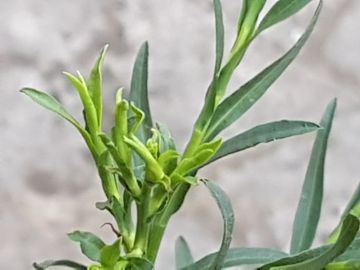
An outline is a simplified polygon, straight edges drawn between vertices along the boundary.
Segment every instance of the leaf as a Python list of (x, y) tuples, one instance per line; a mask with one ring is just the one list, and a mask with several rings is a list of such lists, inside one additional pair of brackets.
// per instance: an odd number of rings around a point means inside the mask
[(223, 190), (219, 187), (213, 182), (208, 180), (204, 182), (206, 186), (209, 190), (215, 200), (221, 212), (223, 219), (224, 225), (224, 229), (222, 241), (220, 249), (217, 254), (214, 260), (210, 269), (218, 270), (222, 269), (225, 257), (229, 248), (232, 239), (232, 235), (234, 226), (234, 213), (232, 208), (231, 203), (228, 197)]
[(28, 96), (34, 101), (43, 107), (49, 110), (54, 112), (69, 122), (74, 126), (75, 126), (82, 136), (86, 142), (88, 147), (92, 154), (95, 159), (97, 155), (95, 147), (89, 134), (81, 125), (81, 124), (70, 115), (59, 101), (52, 96), (44, 92), (39, 91), (35, 89), (29, 88), (24, 88), (19, 91)]
[(148, 84), (147, 86), (148, 78), (148, 59), (149, 51), (148, 44), (146, 41), (141, 47), (137, 55), (133, 70), (131, 82), (130, 100), (139, 108), (145, 113), (144, 125), (142, 127), (139, 131), (139, 136), (144, 144), (151, 135), (150, 128), (153, 126), (148, 97)]
[(351, 210), (355, 208), (360, 202), (360, 184), (358, 184), (358, 185), (348, 204), (344, 211), (342, 215), (343, 218), (348, 214), (352, 211)]
[(150, 270), (154, 269), (154, 268), (151, 262), (146, 259), (142, 258), (134, 257), (133, 258), (129, 258), (129, 259), (131, 266), (129, 269), (136, 270)]
[(219, 71), (221, 67), (224, 51), (224, 29), (223, 18), (221, 2), (220, 0), (213, 0), (213, 2), (215, 17), (216, 38), (216, 58), (214, 75), (216, 76), (216, 75)]
[(299, 53), (301, 49), (308, 39), (316, 23), (322, 6), (322, 1), (321, 1), (310, 23), (305, 32), (297, 42), (287, 53), (265, 69), (223, 101), (216, 109), (207, 130), (205, 139), (208, 140), (213, 138), (223, 130), (230, 125), (245, 113), (249, 109), (253, 106), (256, 102), (269, 88), (280, 76), (295, 58)]
[(44, 270), (53, 266), (63, 266), (74, 269), (79, 270), (87, 270), (87, 267), (83, 265), (72, 261), (66, 260), (48, 260), (39, 264), (37, 263), (33, 263), (33, 267), (37, 270)]
[(78, 77), (75, 76), (67, 72), (62, 73), (65, 75), (75, 88), (78, 92), (83, 104), (85, 113), (85, 121), (90, 133), (93, 137), (94, 138), (99, 129), (96, 109), (92, 100), (89, 94), (85, 80), (82, 75), (78, 72)]
[(118, 239), (111, 245), (106, 245), (101, 249), (100, 256), (100, 261), (102, 266), (108, 267), (110, 268), (114, 266), (117, 262), (120, 257), (120, 240)]
[(167, 151), (168, 150), (176, 150), (176, 147), (174, 139), (171, 135), (171, 134), (168, 128), (164, 125), (157, 123), (156, 125), (158, 130), (160, 133), (160, 153), (163, 153)]
[(173, 150), (168, 150), (164, 152), (159, 156), (158, 161), (159, 164), (166, 175), (170, 175), (174, 170), (177, 166), (178, 160), (180, 155), (177, 151)]
[(100, 256), (101, 250), (105, 245), (105, 243), (99, 238), (95, 235), (89, 232), (74, 231), (68, 235), (71, 240), (80, 243), (80, 245), (82, 253), (90, 259), (99, 262), (100, 260)]
[(282, 121), (271, 122), (257, 126), (238, 135), (224, 142), (220, 148), (213, 157), (207, 164), (212, 162), (223, 157), (237, 152), (242, 151), (248, 148), (253, 147), (261, 143), (265, 143), (289, 137), (303, 134), (317, 130), (319, 126), (311, 122), (295, 121), (282, 120)]
[[(353, 212), (358, 204), (360, 208), (360, 184), (358, 184), (358, 185), (347, 206), (342, 214), (341, 219), (342, 220), (350, 213), (354, 214), (355, 216), (360, 217), (360, 214), (357, 214)], [(339, 235), (340, 229), (341, 224), (340, 223), (330, 235), (328, 241), (327, 239), (327, 243), (334, 243)]]
[[(224, 268), (237, 266), (248, 265), (261, 264), (271, 262), (277, 260), (286, 256), (287, 254), (281, 251), (263, 248), (232, 248), (228, 250), (224, 260), (223, 267)], [(191, 265), (182, 269), (183, 270), (211, 269), (211, 265), (218, 254), (217, 252), (208, 255)]]
[(256, 31), (255, 36), (259, 34), (266, 29), (284, 20), (285, 20), (295, 14), (312, 1), (313, 0), (278, 0), (272, 7), (269, 11), (264, 17), (260, 23)]
[(103, 91), (103, 85), (102, 71), (104, 59), (108, 49), (108, 45), (105, 45), (101, 52), (99, 57), (97, 61), (90, 74), (90, 76), (87, 82), (87, 86), (94, 105), (96, 109), (99, 128), (101, 128), (102, 124), (103, 104), (103, 97), (102, 99)]
[(340, 262), (336, 262), (328, 264), (325, 268), (325, 270), (359, 270), (360, 268), (360, 260), (358, 259), (359, 255), (357, 255), (357, 257), (353, 260), (346, 261)]
[(324, 128), (318, 131), (313, 147), (304, 182), (300, 200), (298, 206), (293, 227), (293, 230), (291, 244), (290, 253), (298, 253), (311, 247), (316, 231), (320, 216), (323, 193), (325, 160), (328, 140), (336, 107), (336, 100), (332, 100), (327, 107), (320, 123), (320, 125)]
[(204, 149), (197, 153), (193, 156), (188, 158), (184, 158), (179, 164), (177, 168), (175, 170), (173, 174), (178, 173), (176, 174), (182, 175), (186, 175), (197, 169), (199, 167), (208, 161), (215, 154), (213, 150), (209, 149)]
[(344, 252), (354, 239), (359, 229), (359, 219), (351, 215), (349, 215), (345, 218), (340, 235), (336, 243), (333, 245), (318, 249), (314, 252), (310, 253), (309, 251), (290, 257), (278, 260), (278, 261), (268, 264), (259, 268), (259, 270), (304, 270), (302, 269), (311, 270), (317, 270), (322, 269), (329, 263)]
[(21, 92), (28, 96), (34, 101), (49, 110), (54, 112), (74, 125), (77, 129), (85, 131), (82, 127), (79, 122), (72, 117), (66, 110), (60, 102), (52, 96), (44, 92), (39, 91), (35, 89), (29, 88), (24, 88), (19, 91)]
[(188, 265), (192, 264), (194, 261), (191, 251), (188, 244), (185, 239), (181, 236), (176, 240), (175, 249), (176, 269), (179, 270)]
[(355, 238), (355, 239), (343, 254), (342, 254), (333, 261), (339, 262), (348, 261), (350, 261), (355, 259), (359, 259), (360, 249), (360, 236), (359, 236)]

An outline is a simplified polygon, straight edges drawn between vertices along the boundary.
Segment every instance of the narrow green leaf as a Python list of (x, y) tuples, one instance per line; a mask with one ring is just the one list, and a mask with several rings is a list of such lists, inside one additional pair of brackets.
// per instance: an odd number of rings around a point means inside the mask
[(68, 235), (71, 240), (80, 243), (80, 245), (82, 253), (90, 259), (94, 261), (95, 261), (99, 262), (100, 260), (101, 249), (105, 246), (105, 243), (99, 238), (95, 235), (89, 232), (74, 231)]
[(175, 249), (176, 269), (179, 270), (193, 263), (194, 261), (190, 248), (188, 244), (185, 239), (181, 236), (176, 240)]
[(343, 218), (345, 218), (345, 216), (351, 212), (351, 210), (355, 208), (360, 202), (360, 184), (358, 184), (358, 185), (348, 204), (344, 211), (342, 215)]
[(317, 270), (322, 269), (345, 251), (354, 239), (359, 229), (359, 219), (352, 215), (348, 215), (345, 219), (342, 227), (340, 235), (337, 241), (334, 245), (326, 246), (322, 248), (316, 249), (316, 251), (311, 252), (307, 251), (294, 256), (285, 258), (260, 267), (259, 270), (305, 270)]
[(206, 140), (212, 139), (223, 130), (234, 122), (256, 103), (256, 102), (269, 88), (280, 76), (299, 53), (301, 49), (308, 39), (316, 23), (322, 6), (322, 1), (320, 1), (319, 5), (310, 23), (305, 32), (297, 42), (287, 53), (265, 69), (223, 101), (216, 109), (210, 122), (209, 127), (206, 133)]
[(83, 265), (72, 261), (66, 260), (47, 260), (47, 261), (40, 263), (33, 263), (33, 267), (37, 270), (44, 270), (49, 268), (53, 266), (65, 266), (65, 267), (74, 269), (79, 270), (87, 270), (87, 267)]
[(66, 72), (62, 73), (66, 76), (78, 92), (83, 104), (84, 108), (84, 118), (86, 125), (86, 129), (91, 136), (93, 142), (96, 147), (98, 152), (100, 152), (103, 150), (103, 146), (101, 145), (99, 140), (97, 137), (97, 133), (99, 130), (97, 115), (96, 109), (92, 100), (89, 94), (85, 80), (82, 75), (78, 71), (78, 77)]
[(177, 168), (175, 169), (174, 174), (177, 173), (180, 175), (184, 176), (190, 173), (200, 167), (209, 160), (211, 159), (211, 158), (215, 153), (213, 150), (209, 149), (205, 149), (188, 158), (183, 159), (179, 164)]
[(101, 249), (100, 254), (100, 261), (102, 266), (108, 267), (110, 268), (114, 266), (117, 262), (120, 257), (120, 240), (118, 239), (111, 245), (106, 245)]
[(91, 72), (89, 78), (87, 82), (87, 86), (89, 91), (89, 93), (92, 99), (97, 112), (97, 116), (99, 128), (100, 130), (102, 125), (103, 103), (103, 83), (102, 72), (104, 59), (109, 45), (105, 45), (101, 52), (99, 57), (96, 62), (96, 63)]
[(52, 96), (44, 92), (39, 91), (35, 89), (29, 88), (24, 88), (19, 91), (21, 92), (28, 96), (34, 101), (49, 110), (54, 112), (74, 125), (77, 129), (82, 130), (84, 130), (83, 129), (79, 122), (72, 117), (58, 100)]
[(216, 58), (214, 76), (216, 76), (219, 71), (221, 67), (224, 51), (224, 31), (223, 16), (221, 2), (220, 0), (213, 0), (213, 2), (215, 17), (216, 38)]
[(57, 114), (69, 122), (74, 126), (75, 126), (82, 136), (87, 144), (94, 158), (96, 159), (97, 153), (91, 138), (89, 134), (81, 125), (81, 124), (70, 115), (59, 101), (52, 96), (44, 92), (39, 91), (35, 89), (29, 88), (24, 88), (19, 91), (30, 97), (34, 101), (43, 107)]
[(128, 269), (139, 270), (153, 270), (154, 268), (151, 262), (143, 258), (139, 258), (135, 257), (133, 258), (129, 258), (130, 263), (131, 267), (131, 268)]
[(156, 125), (158, 130), (160, 133), (160, 153), (163, 153), (167, 151), (168, 150), (176, 150), (176, 146), (175, 141), (171, 134), (169, 129), (164, 125), (157, 123)]
[[(357, 204), (360, 210), (360, 185), (359, 183), (348, 204), (343, 212), (341, 217), (341, 221), (350, 213), (354, 214), (355, 216), (360, 217), (360, 213), (358, 214), (354, 213), (355, 209), (357, 206)], [(334, 243), (339, 235), (340, 229), (341, 224), (340, 223), (330, 235), (328, 241), (327, 239), (327, 243)]]
[[(224, 260), (223, 268), (239, 266), (261, 264), (271, 262), (287, 256), (287, 254), (281, 251), (263, 248), (232, 248), (228, 250), (228, 251)], [(183, 270), (190, 270), (207, 269), (211, 269), (210, 267), (218, 254), (217, 252), (208, 255), (191, 265), (187, 267), (180, 269)]]
[(360, 258), (360, 235), (355, 238), (355, 239), (343, 254), (342, 254), (333, 261), (339, 262), (348, 261), (349, 261)]
[(297, 135), (303, 134), (317, 130), (319, 127), (318, 125), (310, 122), (298, 121), (293, 121), (284, 120), (280, 121), (272, 122), (257, 126), (225, 141), (220, 148), (213, 157), (207, 164), (212, 162), (223, 157), (255, 146), (261, 143), (265, 143)]
[(333, 100), (327, 107), (320, 123), (323, 129), (319, 130), (315, 141), (313, 147), (304, 182), (300, 200), (298, 206), (293, 227), (293, 231), (292, 236), (290, 252), (293, 253), (298, 253), (311, 247), (316, 231), (320, 216), (323, 193), (325, 160), (328, 140), (336, 107), (336, 100)]
[(143, 125), (139, 131), (139, 136), (143, 143), (145, 143), (147, 139), (151, 137), (150, 129), (153, 126), (148, 97), (148, 61), (149, 51), (148, 44), (146, 41), (141, 47), (139, 51), (134, 65), (131, 83), (130, 100), (139, 108), (145, 113), (145, 117)]
[(338, 262), (331, 263), (326, 266), (325, 269), (326, 270), (360, 270), (360, 262), (359, 255), (358, 253), (356, 258), (355, 256), (353, 260)]
[(222, 241), (221, 246), (214, 260), (210, 269), (218, 270), (222, 269), (226, 255), (231, 243), (233, 230), (234, 226), (234, 213), (231, 204), (230, 200), (223, 190), (212, 181), (206, 180), (204, 183), (209, 190), (216, 202), (221, 212), (223, 218), (224, 226), (223, 238)]
[(262, 20), (259, 25), (256, 31), (255, 35), (257, 35), (266, 29), (284, 20), (285, 20), (295, 14), (312, 1), (313, 0), (278, 0), (272, 7)]

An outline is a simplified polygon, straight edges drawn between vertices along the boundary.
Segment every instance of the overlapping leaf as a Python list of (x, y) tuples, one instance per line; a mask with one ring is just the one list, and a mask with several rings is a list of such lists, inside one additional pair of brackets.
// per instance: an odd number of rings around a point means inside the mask
[(74, 231), (68, 235), (70, 239), (76, 242), (79, 242), (80, 244), (81, 249), (82, 253), (90, 259), (99, 262), (100, 260), (101, 254), (101, 250), (105, 245), (105, 244), (100, 238), (93, 234), (89, 232)]
[[(287, 256), (287, 254), (283, 252), (277, 250), (262, 248), (232, 248), (228, 250), (223, 263), (223, 268), (239, 266), (250, 265), (255, 265), (262, 264), (274, 261)], [(210, 269), (214, 261), (218, 255), (218, 252), (208, 255), (191, 265), (182, 269), (183, 270), (195, 270)]]
[(189, 245), (183, 237), (180, 237), (176, 240), (175, 249), (176, 269), (179, 270), (193, 263), (194, 261)]
[(284, 120), (264, 124), (257, 126), (238, 135), (225, 141), (221, 146), (214, 156), (207, 164), (212, 162), (225, 156), (238, 152), (242, 151), (248, 148), (253, 147), (261, 143), (265, 143), (289, 137), (303, 134), (317, 130), (319, 127), (318, 125), (310, 122), (298, 121), (290, 121)]
[(335, 244), (326, 246), (316, 249), (312, 250), (308, 250), (302, 253), (273, 262), (265, 265), (259, 268), (258, 270), (305, 270), (317, 270), (322, 269), (345, 251), (353, 241), (359, 229), (359, 220), (356, 216), (348, 215), (345, 219), (341, 230), (340, 235)]
[(209, 125), (207, 132), (206, 139), (209, 140), (213, 138), (223, 130), (234, 122), (255, 104), (255, 103), (269, 88), (280, 76), (295, 58), (299, 53), (311, 34), (316, 23), (323, 3), (321, 1), (310, 23), (305, 32), (294, 46), (283, 56), (265, 69), (223, 101), (216, 109)]
[(50, 260), (40, 263), (34, 263), (33, 266), (36, 270), (44, 270), (53, 267), (62, 266), (73, 269), (78, 270), (87, 270), (87, 267), (81, 264), (68, 260)]
[(256, 31), (256, 35), (268, 28), (290, 17), (299, 11), (313, 0), (278, 0), (268, 12), (260, 23)]
[(325, 159), (328, 141), (329, 136), (336, 107), (336, 100), (333, 100), (327, 107), (320, 123), (323, 129), (319, 130), (313, 147), (300, 199), (295, 218), (291, 243), (291, 253), (298, 253), (311, 247), (316, 231), (320, 216), (322, 203)]

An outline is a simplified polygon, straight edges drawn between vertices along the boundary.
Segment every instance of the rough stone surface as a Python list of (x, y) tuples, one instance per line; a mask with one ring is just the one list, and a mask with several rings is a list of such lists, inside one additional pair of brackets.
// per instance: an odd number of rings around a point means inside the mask
[[(92, 161), (80, 137), (70, 125), (21, 96), (17, 90), (24, 86), (31, 86), (46, 90), (56, 96), (77, 118), (81, 116), (79, 99), (61, 74), (63, 70), (89, 70), (103, 44), (110, 43), (110, 51), (105, 65), (106, 127), (110, 127), (114, 92), (119, 87), (129, 88), (132, 61), (142, 41), (149, 40), (151, 50), (150, 71), (150, 95), (155, 119), (168, 125), (182, 147), (189, 136), (191, 125), (199, 112), (214, 63), (213, 20), (211, 1), (176, 0), (168, 1), (156, 0), (106, 1), (86, 0), (68, 1), (0, 0), (0, 128), (0, 229), (2, 233), (0, 249), (0, 269), (31, 269), (31, 262), (51, 258), (71, 258), (87, 262), (79, 255), (78, 247), (67, 239), (66, 233), (76, 229), (93, 231), (103, 235), (109, 242), (112, 238), (108, 229), (99, 227), (110, 218), (95, 209), (94, 202), (104, 200)], [(360, 125), (359, 71), (360, 65), (358, 22), (360, 3), (355, 0), (342, 1), (326, 1), (319, 24), (310, 41), (299, 57), (284, 75), (245, 117), (230, 128), (227, 136), (267, 121), (283, 119), (303, 119), (317, 122), (328, 101), (337, 95), (339, 105), (332, 135), (327, 163), (325, 203), (317, 242), (322, 241), (334, 226), (347, 199), (359, 181)], [(288, 248), (292, 222), (314, 135), (307, 135), (262, 146), (228, 158), (202, 171), (201, 175), (217, 180), (230, 195), (236, 212), (237, 222), (234, 246), (266, 246), (278, 248)], [(191, 191), (183, 209), (171, 223), (161, 250), (158, 269), (172, 269), (174, 241), (178, 235), (185, 235), (197, 257), (218, 248), (221, 232), (220, 216), (204, 187), (196, 187)], [(303, 30), (316, 4), (312, 4), (297, 16), (267, 32), (254, 43), (231, 85), (232, 89), (244, 82), (290, 47)], [(223, 1), (227, 34), (227, 49), (231, 44), (241, 1)]]

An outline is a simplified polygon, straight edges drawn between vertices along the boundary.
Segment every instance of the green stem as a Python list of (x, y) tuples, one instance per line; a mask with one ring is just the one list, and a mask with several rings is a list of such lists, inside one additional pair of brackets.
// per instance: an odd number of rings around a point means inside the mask
[(147, 258), (154, 263), (156, 259), (160, 246), (162, 240), (169, 221), (173, 214), (180, 208), (189, 189), (190, 185), (188, 184), (180, 184), (174, 192), (171, 197), (169, 203), (161, 214), (154, 220), (149, 237), (148, 250)]
[(151, 195), (152, 189), (146, 182), (144, 182), (142, 190), (142, 197), (138, 203), (137, 204), (137, 223), (135, 239), (133, 250), (141, 250), (142, 254), (146, 256), (149, 233), (151, 225), (148, 221), (149, 204), (151, 199)]

